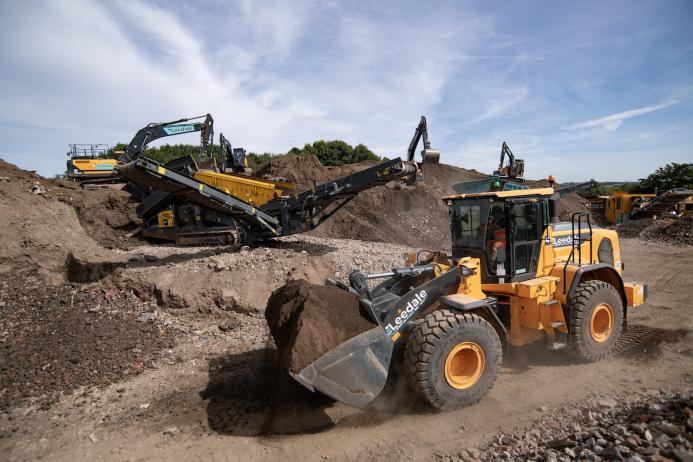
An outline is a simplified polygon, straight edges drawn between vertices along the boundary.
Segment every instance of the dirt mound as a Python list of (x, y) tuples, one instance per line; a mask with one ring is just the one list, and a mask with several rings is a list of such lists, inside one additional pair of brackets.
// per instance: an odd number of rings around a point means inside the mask
[(59, 183), (64, 187), (55, 194), (57, 199), (71, 206), (75, 209), (81, 225), (89, 235), (101, 245), (108, 249), (130, 249), (142, 243), (140, 239), (127, 236), (129, 232), (140, 226), (140, 220), (136, 212), (137, 204), (127, 192), (117, 189), (108, 188), (93, 190), (82, 190), (71, 184), (65, 187), (63, 183)]
[(561, 197), (557, 204), (557, 210), (560, 221), (569, 221), (574, 213), (582, 212), (585, 213), (590, 212), (590, 202), (576, 193), (571, 193)]
[[(461, 181), (478, 179), (486, 176), (474, 170), (467, 170), (443, 164), (423, 167), (424, 181), (412, 188), (395, 189), (395, 182), (385, 187), (379, 187), (360, 193), (355, 200), (348, 204), (310, 234), (320, 237), (356, 239), (395, 243), (430, 249), (450, 248), (448, 209), (440, 198), (454, 193), (451, 185)], [(324, 167), (315, 156), (286, 156), (273, 161), (269, 169), (273, 176), (285, 177), (305, 187), (311, 186), (314, 180), (322, 182), (359, 171), (377, 164), (373, 161), (366, 161), (356, 164), (334, 167)]]
[(643, 218), (645, 219), (629, 220), (624, 222), (617, 225), (616, 230), (620, 237), (627, 238), (635, 238), (640, 237), (643, 231), (647, 228), (652, 224), (653, 220), (649, 218)]
[(645, 240), (651, 240), (678, 245), (693, 245), (693, 217), (686, 217), (675, 220), (654, 220), (651, 225), (644, 229), (640, 237)]
[(98, 244), (94, 238), (97, 234), (92, 230), (87, 232), (82, 226), (74, 207), (67, 206), (63, 198), (79, 193), (62, 187), (59, 183), (20, 169), (11, 164), (0, 161), (0, 214), (3, 218), (0, 229), (0, 273), (8, 271), (25, 271), (37, 269), (42, 275), (55, 282), (66, 278), (68, 254), (73, 254), (74, 260), (95, 262), (113, 259), (113, 255)]
[(358, 296), (333, 286), (324, 286), (311, 284), (303, 280), (296, 280), (288, 283), (273, 292), (268, 301), (265, 315), (271, 332), (279, 351), (279, 367), (294, 372), (298, 372), (313, 361), (345, 341), (376, 326), (360, 314)]
[(37, 397), (42, 404), (47, 404), (58, 398), (61, 393), (67, 393), (81, 386), (103, 385), (117, 381), (127, 376), (143, 372), (157, 356), (159, 350), (173, 346), (174, 336), (170, 329), (157, 326), (152, 321), (140, 322), (141, 302), (127, 293), (105, 289), (98, 285), (80, 286), (67, 284), (47, 285), (37, 273), (13, 273), (4, 276), (0, 286), (0, 340), (3, 346), (0, 363), (0, 410), (18, 404), (26, 397)]
[(649, 218), (634, 220), (629, 220), (618, 225), (617, 231), (621, 237), (632, 238), (638, 237), (644, 240), (679, 245), (693, 245), (693, 217), (684, 217), (679, 219), (669, 219), (653, 220)]
[(271, 162), (256, 174), (261, 177), (284, 178), (297, 185), (302, 189), (310, 188), (316, 183), (321, 183), (336, 176), (330, 176), (328, 168), (324, 166), (315, 155), (302, 156), (290, 155), (275, 157)]

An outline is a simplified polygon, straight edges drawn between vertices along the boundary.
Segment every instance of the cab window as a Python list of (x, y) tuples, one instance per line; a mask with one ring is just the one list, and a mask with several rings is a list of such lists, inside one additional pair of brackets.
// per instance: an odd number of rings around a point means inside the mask
[(482, 248), (483, 244), (483, 227), (481, 223), (481, 208), (477, 205), (462, 205), (453, 208), (453, 232), (455, 243), (461, 246), (469, 248)]

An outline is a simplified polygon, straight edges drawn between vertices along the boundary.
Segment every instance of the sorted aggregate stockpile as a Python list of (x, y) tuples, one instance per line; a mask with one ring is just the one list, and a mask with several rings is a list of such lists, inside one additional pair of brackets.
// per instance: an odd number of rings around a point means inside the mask
[(677, 219), (663, 219), (653, 220), (648, 218), (635, 220), (630, 220), (620, 224), (617, 227), (617, 231), (621, 237), (628, 237), (632, 238), (637, 237), (649, 242), (658, 242), (679, 245), (684, 245), (693, 246), (693, 217), (684, 217)]
[(47, 405), (60, 398), (61, 393), (68, 393), (82, 386), (103, 385), (116, 382), (125, 377), (141, 373), (154, 362), (161, 350), (173, 347), (175, 338), (174, 333), (170, 328), (158, 325), (142, 315), (142, 303), (129, 293), (104, 288), (100, 285), (80, 285), (68, 284), (48, 285), (36, 272), (4, 274), (0, 284), (0, 409), (21, 404), (24, 398), (37, 398), (40, 405)]
[[(424, 166), (423, 171), (424, 181), (415, 186), (396, 189), (394, 182), (385, 187), (377, 187), (363, 192), (310, 234), (320, 237), (355, 239), (395, 243), (433, 250), (450, 248), (450, 234), (448, 208), (440, 198), (455, 193), (451, 186), (458, 182), (479, 179), (486, 175), (474, 170), (467, 170), (443, 164)], [(318, 183), (353, 173), (374, 166), (378, 162), (366, 161), (356, 164), (334, 167), (324, 167), (315, 156), (285, 156), (273, 161), (268, 169), (272, 176), (286, 178), (305, 188), (312, 186), (314, 180)]]
[(270, 330), (279, 351), (279, 367), (295, 374), (321, 356), (345, 341), (376, 326), (361, 315), (357, 296), (336, 287), (311, 284), (304, 280), (294, 280), (275, 290), (269, 298), (265, 314)]

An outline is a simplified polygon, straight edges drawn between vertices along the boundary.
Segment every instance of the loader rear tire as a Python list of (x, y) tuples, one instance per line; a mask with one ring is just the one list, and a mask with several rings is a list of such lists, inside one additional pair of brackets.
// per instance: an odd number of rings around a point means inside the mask
[(581, 281), (568, 304), (570, 312), (570, 336), (573, 354), (586, 361), (595, 362), (601, 360), (611, 353), (621, 333), (623, 321), (623, 304), (620, 295), (614, 286), (606, 282), (598, 280)]
[(451, 410), (476, 403), (489, 392), (498, 376), (502, 361), (502, 346), (498, 335), (492, 325), (476, 314), (457, 313), (447, 310), (438, 310), (426, 316), (413, 330), (407, 342), (405, 352), (405, 363), (411, 386), (419, 397), (429, 404), (441, 410)]

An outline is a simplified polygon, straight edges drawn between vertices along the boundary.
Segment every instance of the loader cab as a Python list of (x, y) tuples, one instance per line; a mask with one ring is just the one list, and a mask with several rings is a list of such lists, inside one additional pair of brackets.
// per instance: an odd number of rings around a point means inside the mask
[(489, 192), (476, 194), (465, 194), (444, 198), (448, 202), (451, 221), (452, 252), (453, 260), (468, 256), (481, 259), (482, 284), (517, 282), (535, 278), (545, 229), (549, 224), (549, 197), (553, 192), (552, 188)]

